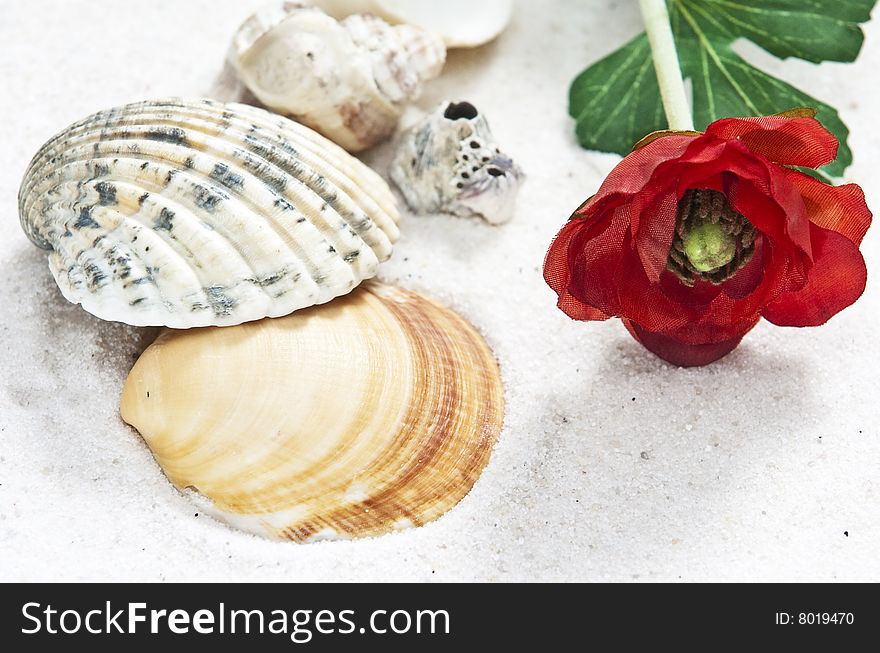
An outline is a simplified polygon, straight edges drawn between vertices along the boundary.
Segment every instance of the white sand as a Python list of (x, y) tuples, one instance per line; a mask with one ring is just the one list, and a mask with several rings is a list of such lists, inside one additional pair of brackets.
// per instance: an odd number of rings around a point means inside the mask
[[(207, 93), (216, 83), (231, 32), (257, 2), (1, 1), (0, 6), (0, 408), (0, 580), (705, 580), (709, 579), (880, 580), (880, 429), (878, 425), (880, 272), (880, 226), (869, 233), (863, 249), (873, 275), (864, 299), (821, 329), (797, 330), (760, 325), (734, 354), (707, 369), (674, 370), (635, 345), (619, 323), (572, 323), (554, 307), (555, 297), (540, 278), (540, 264), (550, 239), (575, 207), (594, 190), (618, 157), (584, 151), (576, 146), (566, 108), (568, 85), (577, 72), (640, 30), (634, 3), (614, 1), (520, 2), (514, 22), (497, 44), (451, 55), (445, 76), (431, 85), (417, 107), (426, 111), (445, 97), (471, 100), (488, 115), (497, 137), (529, 173), (513, 223), (499, 228), (451, 217), (408, 218), (393, 261), (382, 270), (383, 279), (429, 293), (462, 312), (486, 335), (501, 361), (510, 403), (506, 427), (485, 475), (459, 507), (429, 527), (367, 541), (296, 546), (237, 533), (205, 517), (169, 485), (138, 435), (119, 421), (116, 404), (125, 374), (152, 332), (101, 322), (62, 300), (39, 253), (18, 228), (16, 195), (21, 173), (40, 144), (57, 130), (95, 110), (148, 97)], [(838, 106), (851, 129), (856, 161), (849, 174), (867, 190), (870, 205), (880, 208), (880, 93), (876, 86), (880, 54), (880, 24), (871, 24), (860, 62), (850, 66), (778, 62), (749, 47), (748, 52), (785, 78)], [(387, 145), (368, 158), (381, 169), (391, 158)]]

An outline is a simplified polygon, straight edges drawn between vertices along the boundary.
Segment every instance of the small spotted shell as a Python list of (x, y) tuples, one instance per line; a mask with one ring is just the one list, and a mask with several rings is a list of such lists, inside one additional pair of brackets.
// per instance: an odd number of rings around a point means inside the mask
[(284, 317), (227, 328), (163, 332), (138, 360), (125, 383), (121, 399), (121, 417), (140, 432), (169, 479), (208, 513), (233, 526), (271, 538), (305, 541), (370, 536), (423, 524), (444, 514), (469, 492), (486, 464), (503, 422), (504, 400), (498, 365), (482, 337), (458, 315), (413, 292), (369, 282), (343, 298)]
[(162, 325), (178, 328), (233, 325), (266, 317), (279, 316), (341, 296), (375, 274), (379, 263), (389, 257), (398, 234), (398, 216), (393, 196), (384, 181), (365, 165), (308, 128), (255, 107), (204, 100), (168, 99), (136, 103), (100, 112), (74, 124), (47, 142), (32, 160), (18, 193), (22, 228), (34, 243), (49, 251), (49, 267), (65, 297), (100, 318), (136, 325)]
[(493, 224), (505, 223), (512, 218), (517, 194), (524, 177), (523, 171), (496, 143), (485, 117), (471, 103), (446, 101), (403, 136), (390, 167), (390, 176), (401, 192), (410, 208), (417, 213), (447, 213), (466, 217), (478, 216)]

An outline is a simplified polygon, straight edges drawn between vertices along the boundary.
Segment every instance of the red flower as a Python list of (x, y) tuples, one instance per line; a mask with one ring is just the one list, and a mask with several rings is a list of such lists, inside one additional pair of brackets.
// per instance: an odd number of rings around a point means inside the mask
[(838, 142), (812, 117), (725, 118), (711, 124), (704, 133), (663, 133), (623, 159), (606, 178), (596, 195), (584, 202), (551, 244), (544, 266), (544, 279), (559, 296), (558, 307), (575, 320), (604, 320), (617, 315), (640, 343), (666, 361), (682, 366), (705, 365), (731, 352), (762, 317), (780, 326), (817, 326), (857, 300), (866, 286), (866, 267), (858, 247), (872, 219), (858, 185), (829, 186), (787, 166), (819, 167), (835, 159)]

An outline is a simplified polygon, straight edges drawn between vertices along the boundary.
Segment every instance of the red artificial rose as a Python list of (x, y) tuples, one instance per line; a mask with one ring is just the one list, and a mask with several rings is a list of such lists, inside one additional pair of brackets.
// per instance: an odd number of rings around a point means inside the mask
[(623, 159), (606, 178), (596, 195), (584, 202), (551, 244), (544, 266), (544, 279), (558, 295), (558, 307), (575, 320), (604, 320), (617, 315), (640, 344), (671, 363), (683, 366), (705, 365), (731, 352), (762, 317), (780, 326), (817, 326), (857, 300), (866, 286), (866, 266), (858, 247), (872, 219), (861, 188), (856, 185), (830, 186), (787, 166), (818, 167), (835, 160), (838, 142), (812, 117), (771, 116), (721, 119), (711, 124), (704, 133), (663, 133)]

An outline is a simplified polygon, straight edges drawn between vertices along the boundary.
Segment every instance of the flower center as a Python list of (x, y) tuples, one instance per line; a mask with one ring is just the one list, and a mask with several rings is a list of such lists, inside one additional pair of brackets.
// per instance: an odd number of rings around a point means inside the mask
[(700, 272), (710, 272), (729, 263), (735, 255), (737, 242), (735, 238), (726, 232), (720, 224), (706, 223), (692, 228), (685, 236), (683, 241), (685, 254), (693, 266)]
[(708, 189), (689, 189), (678, 203), (675, 232), (666, 267), (687, 286), (693, 286), (697, 279), (719, 285), (733, 276), (750, 260), (753, 253), (756, 229), (744, 216), (733, 209), (723, 193)]

